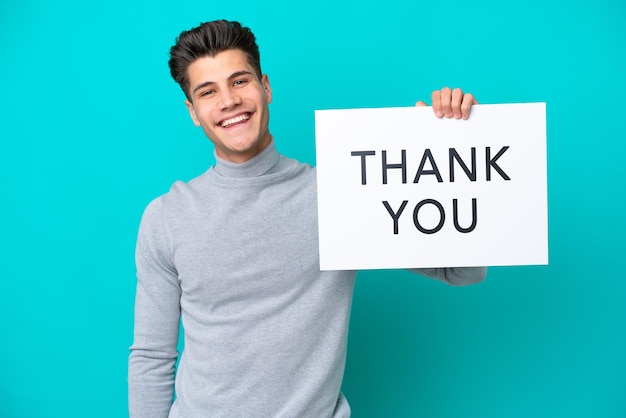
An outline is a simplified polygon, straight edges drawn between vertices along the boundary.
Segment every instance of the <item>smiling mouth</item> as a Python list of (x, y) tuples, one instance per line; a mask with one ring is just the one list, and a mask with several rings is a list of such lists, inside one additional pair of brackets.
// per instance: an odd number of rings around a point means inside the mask
[(250, 113), (246, 113), (239, 115), (232, 118), (226, 119), (220, 122), (219, 125), (220, 127), (225, 128), (243, 123), (250, 119), (251, 115)]

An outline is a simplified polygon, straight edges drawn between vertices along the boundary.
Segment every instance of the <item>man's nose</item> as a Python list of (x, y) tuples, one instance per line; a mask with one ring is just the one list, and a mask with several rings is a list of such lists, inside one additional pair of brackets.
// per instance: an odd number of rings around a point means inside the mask
[(241, 104), (241, 98), (239, 94), (233, 90), (227, 89), (228, 90), (223, 90), (221, 98), (221, 109), (229, 109), (237, 105)]

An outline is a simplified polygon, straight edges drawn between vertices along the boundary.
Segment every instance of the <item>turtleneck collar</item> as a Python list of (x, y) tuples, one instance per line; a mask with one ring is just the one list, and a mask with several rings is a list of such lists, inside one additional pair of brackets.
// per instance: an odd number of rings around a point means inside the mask
[(215, 168), (215, 172), (222, 177), (233, 178), (249, 178), (258, 177), (267, 173), (278, 163), (280, 156), (275, 147), (273, 138), (269, 145), (260, 153), (251, 159), (243, 163), (235, 163), (224, 160), (220, 158), (215, 154), (216, 163)]

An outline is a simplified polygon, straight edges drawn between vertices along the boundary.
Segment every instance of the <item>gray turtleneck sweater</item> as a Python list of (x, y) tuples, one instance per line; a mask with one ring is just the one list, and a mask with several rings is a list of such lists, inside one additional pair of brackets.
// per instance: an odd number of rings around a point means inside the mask
[[(260, 154), (242, 165), (217, 159), (216, 165), (188, 183), (176, 182), (168, 193), (154, 200), (145, 210), (139, 232), (136, 251), (137, 279), (134, 339), (129, 360), (129, 405), (131, 418), (185, 417), (350, 417), (350, 409), (340, 390), (345, 364), (348, 326), (355, 275), (354, 271), (319, 271), (315, 168), (281, 156), (272, 144)], [(420, 269), (421, 274), (459, 285), (481, 281), (485, 274), (484, 268)], [(184, 347), (176, 368), (179, 327), (181, 320), (184, 331)]]

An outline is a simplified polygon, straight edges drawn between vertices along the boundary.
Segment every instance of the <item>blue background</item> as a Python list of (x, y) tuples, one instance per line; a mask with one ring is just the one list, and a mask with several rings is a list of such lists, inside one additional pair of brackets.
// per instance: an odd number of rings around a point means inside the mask
[(624, 193), (626, 34), (626, 6), (619, 0), (556, 2), (531, 0), (522, 3), (482, 1), (337, 1), (295, 2), (119, 1), (97, 2), (25, 0), (0, 5), (0, 255), (1, 259), (0, 304), (0, 417), (123, 417), (127, 415), (127, 354), (131, 343), (134, 290), (134, 243), (143, 207), (177, 179), (190, 180), (213, 163), (212, 145), (190, 121), (180, 91), (167, 72), (168, 51), (179, 31), (216, 18), (238, 19), (255, 31), (261, 48), (263, 71), (268, 73), (275, 93), (270, 126), (281, 152), (314, 164), (313, 109), (412, 105), (417, 99), (429, 99), (432, 90), (449, 84), (473, 92), (482, 103), (547, 101), (548, 143), (550, 266), (492, 268), (485, 283), (467, 288), (453, 288), (400, 271), (362, 272), (357, 280), (344, 389), (356, 417), (626, 417), (626, 306)]

